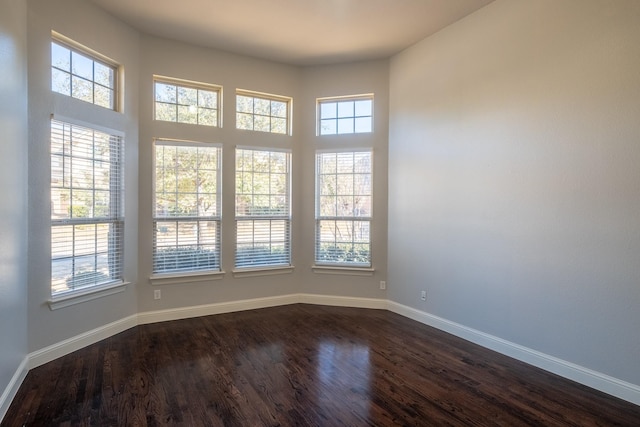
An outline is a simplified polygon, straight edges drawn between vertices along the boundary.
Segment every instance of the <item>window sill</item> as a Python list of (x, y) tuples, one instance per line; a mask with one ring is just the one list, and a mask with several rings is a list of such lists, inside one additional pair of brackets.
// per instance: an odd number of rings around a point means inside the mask
[(130, 282), (119, 281), (121, 282), (110, 283), (74, 291), (69, 291), (59, 295), (53, 296), (47, 303), (52, 311), (100, 298), (122, 292), (126, 289), (126, 287)]
[(284, 266), (280, 267), (260, 267), (243, 269), (233, 270), (233, 274), (234, 278), (248, 277), (263, 276), (274, 275), (289, 274), (293, 272), (295, 266)]
[(313, 265), (312, 268), (313, 272), (319, 274), (331, 274), (342, 275), (365, 276), (372, 276), (376, 270), (371, 267), (354, 267), (340, 266), (318, 265)]
[(167, 273), (155, 274), (150, 277), (151, 284), (155, 286), (162, 285), (178, 284), (200, 282), (214, 280), (221, 280), (226, 272), (223, 271), (207, 271), (203, 272), (195, 272)]

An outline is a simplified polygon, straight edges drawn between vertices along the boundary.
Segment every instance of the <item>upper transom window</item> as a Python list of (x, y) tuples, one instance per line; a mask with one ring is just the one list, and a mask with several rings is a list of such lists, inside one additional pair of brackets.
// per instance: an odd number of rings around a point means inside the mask
[(193, 82), (154, 76), (155, 120), (220, 127), (220, 87), (203, 83)]
[(363, 95), (334, 98), (328, 98), (318, 99), (318, 135), (324, 135), (349, 134), (356, 133), (370, 133), (373, 129), (373, 94)]
[(236, 94), (236, 128), (240, 129), (267, 132), (279, 134), (291, 134), (290, 122), (291, 98), (253, 92), (243, 91), (238, 90)]
[(55, 34), (51, 44), (51, 87), (53, 91), (59, 93), (109, 109), (116, 110), (117, 106), (116, 92), (117, 74), (117, 65), (104, 57), (61, 36)]

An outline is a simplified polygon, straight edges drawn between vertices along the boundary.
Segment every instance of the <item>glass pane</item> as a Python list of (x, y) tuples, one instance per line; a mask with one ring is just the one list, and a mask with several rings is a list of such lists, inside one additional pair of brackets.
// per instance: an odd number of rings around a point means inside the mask
[(217, 111), (212, 109), (204, 108), (198, 108), (198, 124), (202, 125), (213, 126), (217, 126)]
[(184, 105), (196, 106), (198, 103), (198, 90), (193, 88), (184, 87), (178, 86), (177, 90), (178, 96), (178, 103)]
[(372, 118), (370, 117), (360, 117), (355, 119), (355, 133), (362, 133), (371, 132), (372, 130)]
[(330, 120), (323, 120), (321, 121), (320, 132), (321, 135), (329, 135), (336, 134), (337, 132), (337, 122), (334, 118)]
[(198, 95), (198, 104), (199, 106), (213, 109), (217, 109), (217, 92), (203, 90), (199, 90)]
[(338, 134), (344, 134), (353, 133), (354, 131), (354, 119), (352, 118), (346, 118), (342, 119), (338, 119)]
[(238, 129), (253, 130), (253, 114), (237, 113), (236, 118), (236, 128)]
[(237, 112), (249, 113), (253, 113), (253, 99), (254, 98), (241, 95), (237, 95), (237, 96), (236, 100), (237, 104), (236, 108)]
[(254, 130), (257, 131), (269, 132), (271, 127), (271, 122), (269, 117), (267, 116), (254, 116)]
[(271, 121), (271, 132), (281, 134), (287, 134), (287, 120), (284, 118), (272, 118)]
[(177, 105), (178, 115), (178, 122), (182, 123), (197, 124), (198, 120), (197, 113), (197, 107), (192, 106)]
[(93, 101), (93, 85), (90, 81), (73, 76), (72, 79), (72, 97), (78, 99), (92, 103)]
[(270, 100), (258, 98), (254, 98), (254, 114), (269, 116), (271, 112), (270, 111), (270, 107), (271, 103)]
[(94, 61), (87, 57), (76, 52), (72, 52), (72, 73), (83, 78), (91, 81), (94, 79), (93, 74), (93, 65)]
[(338, 118), (354, 117), (354, 101), (340, 101), (342, 102), (338, 102)]
[(372, 100), (368, 99), (369, 100), (361, 100), (355, 101), (355, 116), (371, 116), (372, 114)]
[(52, 69), (52, 90), (61, 94), (69, 96), (71, 95), (71, 75), (65, 72), (56, 69)]
[(327, 119), (336, 118), (337, 116), (337, 103), (335, 102), (325, 102), (320, 104), (320, 115), (321, 119)]
[(51, 65), (53, 66), (69, 72), (71, 71), (70, 64), (70, 57), (71, 53), (69, 49), (58, 44), (52, 42), (51, 49)]
[(177, 103), (176, 94), (176, 87), (177, 86), (159, 82), (155, 82), (155, 100), (158, 101), (168, 103)]
[(276, 101), (271, 101), (271, 115), (275, 117), (286, 118), (287, 116), (287, 104), (286, 102)]
[(114, 88), (114, 71), (112, 68), (97, 62), (94, 63), (95, 71), (95, 76), (94, 81), (99, 84), (106, 87), (110, 88)]
[(169, 121), (173, 121), (173, 122), (177, 121), (177, 117), (176, 106), (175, 104), (168, 104), (159, 102), (155, 102), (155, 120)]
[(112, 104), (113, 96), (113, 91), (105, 87), (98, 85), (94, 85), (94, 102), (95, 104), (106, 108), (113, 109), (113, 102)]

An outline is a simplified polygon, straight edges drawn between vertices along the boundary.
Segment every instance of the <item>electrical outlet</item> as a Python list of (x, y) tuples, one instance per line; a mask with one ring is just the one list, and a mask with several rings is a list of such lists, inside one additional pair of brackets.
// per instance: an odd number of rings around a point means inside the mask
[(421, 300), (426, 301), (426, 290), (422, 290), (421, 293)]
[(385, 290), (386, 288), (386, 281), (380, 281), (380, 288), (381, 290)]
[(157, 300), (161, 299), (161, 290), (157, 289), (155, 290), (154, 291), (154, 299)]

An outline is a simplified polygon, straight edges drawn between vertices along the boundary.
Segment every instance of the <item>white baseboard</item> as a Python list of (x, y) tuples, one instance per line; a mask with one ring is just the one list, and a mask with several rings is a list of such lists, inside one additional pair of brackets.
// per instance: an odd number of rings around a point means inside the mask
[(401, 315), (441, 330), (479, 345), (545, 370), (579, 383), (635, 404), (640, 406), (640, 386), (617, 379), (607, 375), (540, 352), (439, 317), (395, 302), (387, 300), (387, 309)]
[(374, 309), (386, 309), (419, 322), (436, 328), (500, 353), (617, 397), (640, 406), (640, 386), (626, 382), (508, 341), (430, 314), (389, 300), (313, 294), (289, 294), (278, 296), (243, 300), (139, 313), (84, 333), (29, 354), (12, 382), (2, 396), (0, 403), (0, 411), (10, 402), (26, 374), (26, 366), (31, 369), (138, 325), (202, 316), (300, 303)]
[(28, 357), (25, 357), (20, 364), (4, 391), (0, 397), (0, 421), (2, 421), (9, 408), (10, 404), (17, 393), (28, 372)]
[(124, 331), (132, 327), (137, 326), (137, 315), (133, 315), (127, 317), (83, 333), (31, 353), (28, 355), (29, 363), (29, 369), (32, 369), (87, 346)]
[(286, 295), (260, 298), (210, 304), (172, 309), (144, 312), (138, 314), (138, 324), (146, 324), (204, 316), (270, 307), (299, 303), (300, 302), (297, 294)]

